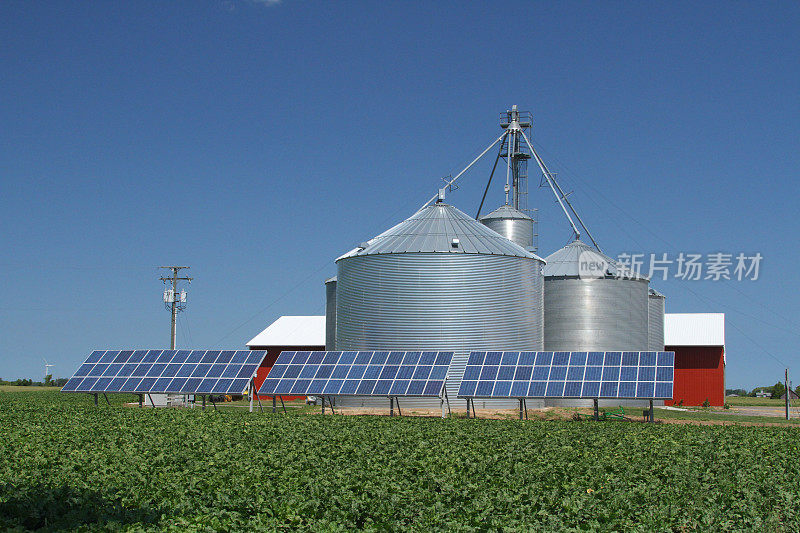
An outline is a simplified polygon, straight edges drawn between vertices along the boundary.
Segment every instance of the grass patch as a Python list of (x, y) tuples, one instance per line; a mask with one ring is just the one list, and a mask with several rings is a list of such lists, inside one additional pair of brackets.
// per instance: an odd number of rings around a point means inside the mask
[(785, 400), (780, 399), (762, 398), (741, 396), (737, 397), (726, 397), (725, 401), (732, 406), (766, 406), (783, 407)]
[(781, 417), (738, 415), (715, 410), (676, 411), (661, 409), (655, 409), (655, 419), (673, 419), (703, 421), (718, 421), (738, 423), (776, 423), (790, 425), (800, 425), (800, 419), (795, 418), (787, 420)]

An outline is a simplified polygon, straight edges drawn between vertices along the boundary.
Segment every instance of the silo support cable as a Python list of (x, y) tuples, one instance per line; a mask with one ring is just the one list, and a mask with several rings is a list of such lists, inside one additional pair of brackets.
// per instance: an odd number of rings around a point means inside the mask
[(523, 136), (537, 163), (556, 199), (566, 216), (577, 238), (580, 238), (580, 233), (564, 203), (552, 183), (552, 178), (544, 165), (543, 161), (539, 157), (537, 153), (533, 149), (531, 144), (523, 132)]
[(566, 209), (563, 202), (565, 202), (580, 224), (598, 251), (602, 251), (599, 246), (575, 209), (569, 201), (561, 188), (541, 158), (535, 150), (523, 131), (520, 132), (529, 148), (548, 183), (551, 189), (554, 193), (560, 205), (564, 211), (577, 236), (580, 237), (580, 233), (574, 223), (569, 213)]
[[(489, 151), (509, 133), (505, 131), (479, 155), (464, 169), (460, 172), (452, 179), (446, 183), (445, 188), (449, 187), (466, 172)], [(417, 213), (436, 200), (439, 196), (438, 192), (433, 197), (417, 210)]]
[(475, 219), (478, 220), (483, 206), (495, 172), (497, 166), (502, 152), (502, 144), (499, 150), (495, 161), (487, 184), (482, 197)]

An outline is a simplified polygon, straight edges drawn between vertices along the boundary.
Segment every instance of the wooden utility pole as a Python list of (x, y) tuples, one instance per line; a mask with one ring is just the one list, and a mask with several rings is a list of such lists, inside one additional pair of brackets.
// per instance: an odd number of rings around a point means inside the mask
[(788, 367), (785, 371), (785, 387), (786, 391), (785, 396), (785, 419), (789, 421), (790, 415), (789, 407), (790, 405), (790, 396), (791, 392), (789, 388), (788, 371)]
[(180, 269), (188, 269), (191, 267), (185, 266), (162, 266), (158, 268), (170, 269), (172, 272), (172, 277), (163, 277), (159, 278), (163, 283), (172, 282), (172, 293), (170, 298), (165, 297), (165, 304), (171, 304), (171, 326), (170, 349), (174, 350), (176, 346), (176, 324), (177, 312), (184, 307), (180, 304), (186, 303), (179, 300), (180, 296), (177, 290), (178, 281), (186, 281), (191, 282), (193, 278), (189, 277), (179, 277), (178, 274)]

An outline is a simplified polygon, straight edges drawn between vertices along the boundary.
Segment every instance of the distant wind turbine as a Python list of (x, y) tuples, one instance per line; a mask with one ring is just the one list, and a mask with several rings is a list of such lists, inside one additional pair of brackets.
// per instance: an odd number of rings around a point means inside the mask
[(45, 372), (44, 379), (46, 380), (48, 375), (51, 375), (49, 368), (56, 366), (47, 362), (46, 359), (43, 359), (45, 368)]

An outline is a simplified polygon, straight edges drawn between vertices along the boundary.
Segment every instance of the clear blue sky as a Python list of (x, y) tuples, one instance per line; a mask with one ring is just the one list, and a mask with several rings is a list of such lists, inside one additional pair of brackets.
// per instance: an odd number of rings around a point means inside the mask
[[(787, 364), (800, 384), (796, 237), (800, 158), (800, 7), (797, 3), (453, 2), (195, 1), (178, 2), (3, 2), (0, 6), (0, 272), (0, 377), (41, 377), (43, 356), (55, 363), (55, 376), (69, 376), (90, 349), (101, 347), (163, 347), (169, 340), (169, 314), (162, 306), (158, 264), (191, 264), (190, 304), (180, 321), (179, 346), (239, 348), (279, 315), (324, 313), (324, 279), (335, 273), (333, 258), (409, 215), (435, 192), (441, 176), (456, 172), (498, 135), (497, 114), (514, 103), (534, 113), (534, 137), (606, 252), (762, 252), (761, 278), (756, 282), (654, 282), (667, 296), (667, 312), (727, 312), (728, 387), (774, 384)], [(567, 242), (570, 233), (548, 190), (531, 187), (531, 204), (541, 207), (540, 252), (545, 256)], [(448, 200), (469, 214), (475, 211), (492, 162), (486, 159), (466, 177)], [(500, 183), (490, 194), (490, 208), (502, 203)]]

